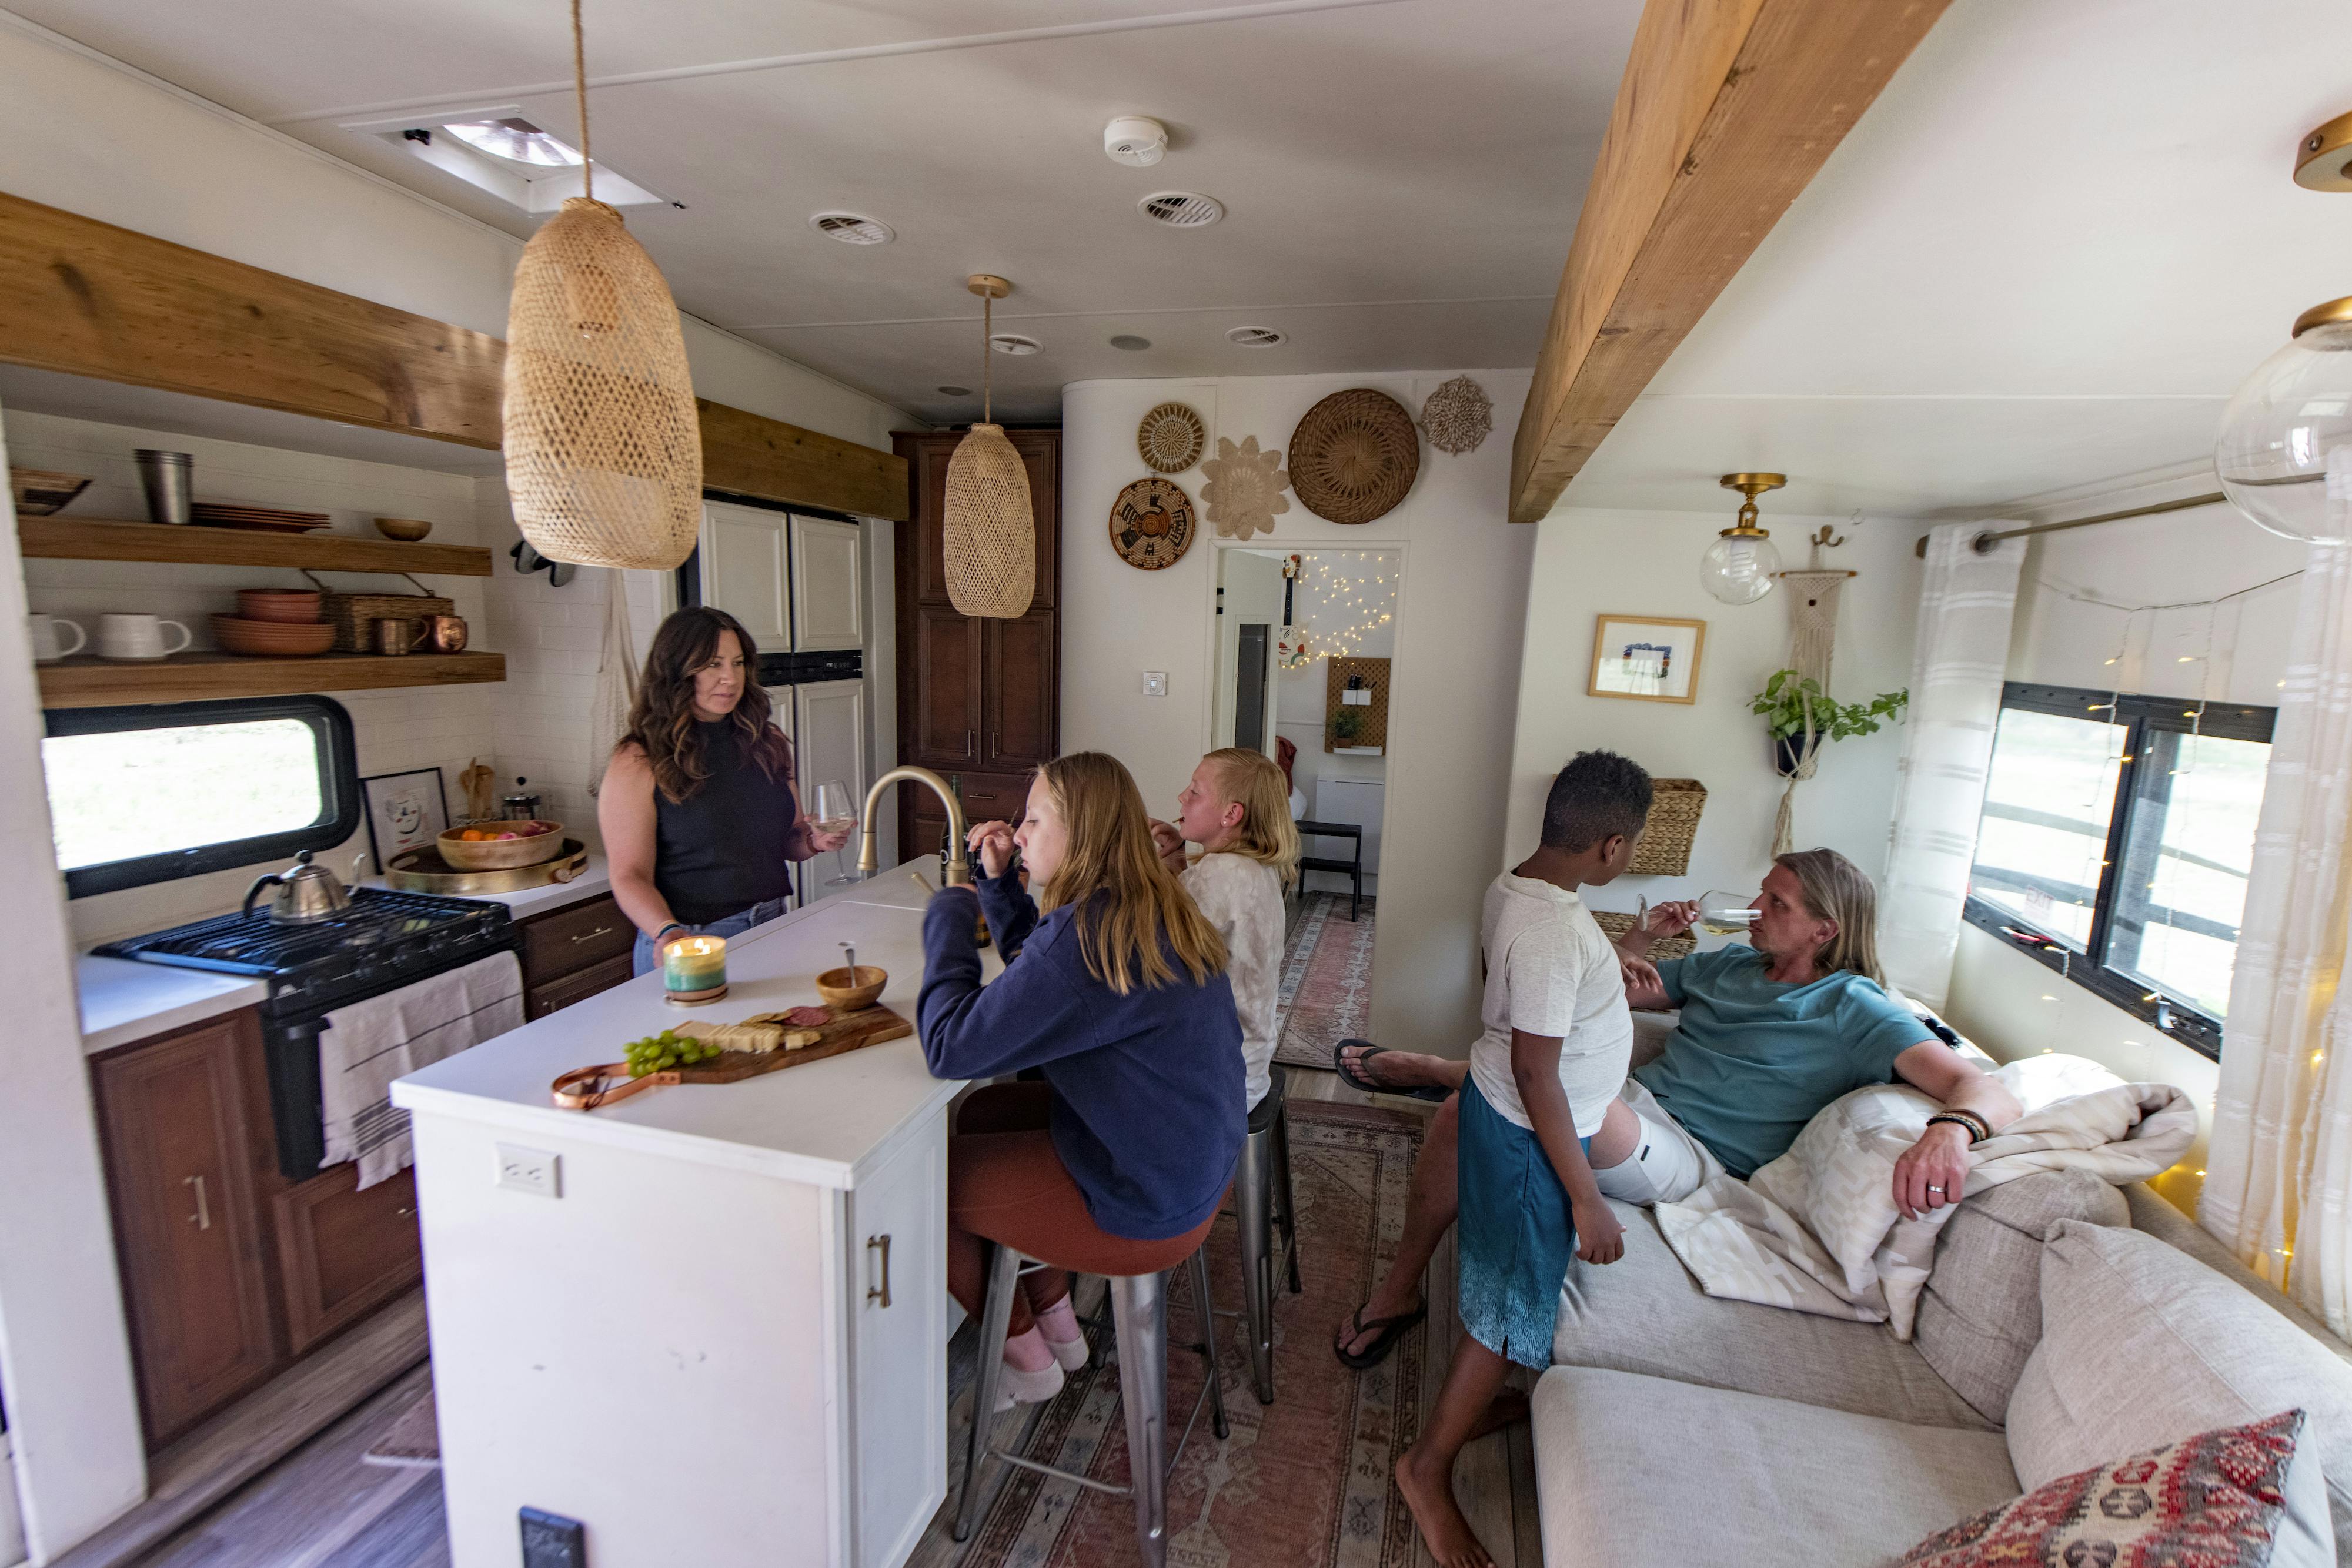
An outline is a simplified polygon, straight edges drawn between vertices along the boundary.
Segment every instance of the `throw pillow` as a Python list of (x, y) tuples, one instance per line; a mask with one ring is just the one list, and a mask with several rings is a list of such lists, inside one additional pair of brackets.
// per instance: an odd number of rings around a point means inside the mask
[(2285, 1500), (2284, 1488), (2305, 1413), (2293, 1409), (2249, 1425), (2206, 1432), (2055, 1479), (2021, 1497), (1928, 1537), (1897, 1561), (1897, 1568), (2139, 1568), (2193, 1563), (2200, 1568), (2261, 1568), (2271, 1563)]

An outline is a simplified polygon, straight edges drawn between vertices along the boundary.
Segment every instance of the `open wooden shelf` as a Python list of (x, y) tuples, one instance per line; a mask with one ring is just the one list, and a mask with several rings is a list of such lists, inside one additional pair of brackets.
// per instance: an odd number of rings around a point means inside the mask
[(182, 526), (81, 518), (21, 517), (18, 522), (21, 555), (35, 558), (310, 569), (330, 570), (488, 577), (492, 570), (492, 552), (482, 547), (401, 542), (321, 532), (293, 534), (191, 525)]
[(507, 677), (503, 654), (472, 651), (452, 654), (423, 653), (398, 655), (333, 653), (312, 657), (256, 658), (209, 652), (188, 653), (157, 662), (115, 663), (82, 656), (37, 667), (43, 707), (76, 707), (176, 703), (268, 695), (501, 682)]

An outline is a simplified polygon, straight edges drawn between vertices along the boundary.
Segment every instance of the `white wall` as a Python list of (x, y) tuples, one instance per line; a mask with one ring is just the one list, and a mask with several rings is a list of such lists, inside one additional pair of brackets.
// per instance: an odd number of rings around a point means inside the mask
[[(1391, 887), (1378, 921), (1371, 1030), (1385, 1044), (1462, 1055), (1476, 1031), (1478, 904), (1504, 856), (1501, 814), (1477, 803), (1501, 801), (1507, 787), (1527, 567), (1536, 542), (1531, 530), (1505, 522), (1510, 442), (1499, 429), (1476, 453), (1456, 457), (1425, 449), (1414, 489), (1387, 516), (1358, 528), (1331, 524), (1297, 503), (1249, 548), (1400, 550), (1404, 589), (1398, 612), (1384, 871)], [(1136, 452), (1136, 424), (1155, 402), (1176, 398), (1200, 412), (1213, 455), (1220, 435), (1284, 450), (1298, 419), (1320, 398), (1355, 385), (1377, 387), (1413, 410), (1453, 371), (1339, 376), (1077, 382), (1064, 390), (1063, 747), (1104, 749), (1125, 760), (1153, 806), (1166, 808), (1210, 742), (1214, 648), (1213, 537), (1202, 537), (1175, 566), (1148, 573), (1127, 567), (1105, 538), (1105, 523), (1119, 488), (1148, 473)], [(1526, 371), (1474, 371), (1499, 408), (1517, 407), (1528, 383)], [(1141, 695), (1142, 670), (1169, 671), (1169, 696)], [(1172, 476), (1198, 502), (1202, 478), (1198, 469)]]

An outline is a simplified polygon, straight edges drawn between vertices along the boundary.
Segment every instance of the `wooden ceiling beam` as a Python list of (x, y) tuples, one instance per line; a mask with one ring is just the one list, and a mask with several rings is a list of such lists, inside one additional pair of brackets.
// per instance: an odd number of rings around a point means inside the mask
[[(0, 362), (205, 397), (493, 450), (501, 447), (504, 343), (498, 339), (0, 192)], [(699, 399), (708, 483), (716, 489), (897, 520), (909, 515), (906, 463), (898, 455)]]
[(1539, 520), (1946, 8), (1949, 0), (1647, 0), (1586, 196), (1514, 444), (1509, 517), (1516, 524)]

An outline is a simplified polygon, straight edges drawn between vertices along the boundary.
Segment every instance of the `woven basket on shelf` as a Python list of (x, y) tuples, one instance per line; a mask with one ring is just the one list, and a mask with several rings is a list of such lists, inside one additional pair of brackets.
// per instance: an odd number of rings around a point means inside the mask
[(509, 487), (517, 523), (535, 551), (553, 560), (615, 568), (668, 570), (679, 565), (694, 547), (701, 517), (702, 461), (698, 421), (676, 304), (659, 271), (612, 206), (583, 197), (569, 199), (528, 243), (513, 284), (505, 367), (504, 443)]
[(1031, 495), (1024, 462), (1000, 425), (976, 422), (951, 455), (945, 476), (944, 565), (951, 601), (958, 612), (970, 617), (1013, 619), (1026, 613), (1034, 596), (1036, 549)]
[(413, 629), (428, 617), (453, 613), (453, 601), (439, 596), (366, 593), (354, 594), (329, 591), (322, 596), (320, 618), (334, 626), (333, 651), (343, 652), (369, 651), (373, 639), (373, 624), (376, 620), (390, 619), (404, 622)]
[(1681, 876), (1686, 874), (1694, 837), (1707, 794), (1702, 782), (1692, 779), (1654, 779), (1653, 802), (1645, 827), (1628, 870), (1633, 874)]
[[(1646, 955), (1653, 963), (1691, 956), (1696, 949), (1696, 938), (1688, 935), (1654, 938)], [(1630, 913), (1591, 911), (1595, 923), (1612, 944), (1623, 937), (1632, 928), (1634, 918)]]

